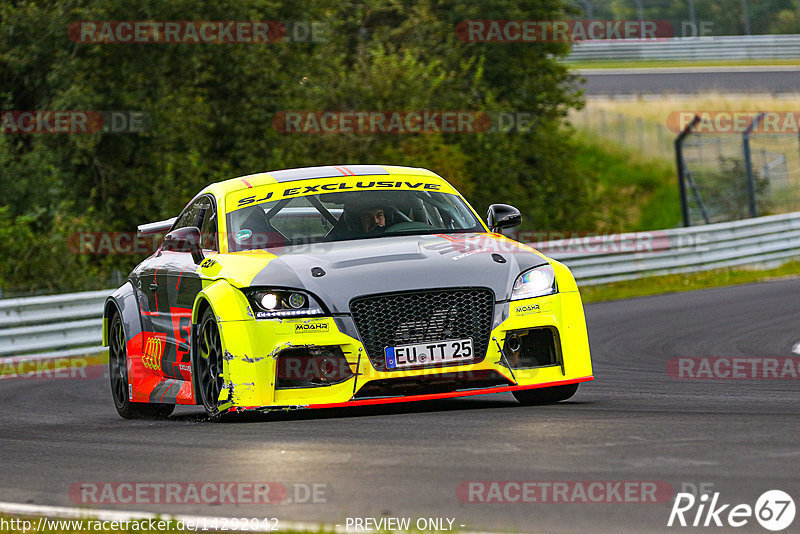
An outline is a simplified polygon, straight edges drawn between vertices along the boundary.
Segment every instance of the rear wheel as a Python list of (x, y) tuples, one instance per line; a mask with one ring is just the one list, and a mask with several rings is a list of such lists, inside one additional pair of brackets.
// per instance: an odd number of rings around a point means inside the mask
[(512, 392), (517, 401), (524, 405), (534, 405), (551, 404), (566, 400), (572, 397), (577, 391), (579, 384), (570, 384), (545, 388), (539, 388), (515, 391)]
[(195, 381), (197, 398), (203, 406), (209, 418), (214, 421), (220, 421), (225, 414), (221, 413), (218, 408), (220, 393), (224, 384), (223, 371), (223, 351), (219, 329), (215, 316), (211, 308), (207, 308), (202, 316), (198, 330), (197, 353), (194, 359)]
[(166, 418), (174, 411), (174, 405), (168, 404), (135, 403), (130, 401), (130, 387), (128, 378), (127, 353), (127, 344), (121, 319), (118, 313), (115, 313), (112, 319), (108, 337), (109, 341), (109, 371), (112, 396), (116, 410), (120, 416), (126, 419), (159, 418)]

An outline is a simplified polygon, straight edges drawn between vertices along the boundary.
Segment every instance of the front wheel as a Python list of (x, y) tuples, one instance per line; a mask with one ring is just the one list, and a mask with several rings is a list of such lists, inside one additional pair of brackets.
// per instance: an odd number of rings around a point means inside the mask
[(130, 388), (128, 376), (127, 355), (127, 344), (121, 319), (118, 313), (114, 313), (109, 330), (109, 371), (112, 396), (116, 410), (120, 416), (126, 419), (156, 419), (168, 417), (174, 411), (174, 404), (164, 404), (135, 403), (130, 400)]
[(551, 404), (566, 400), (572, 397), (577, 391), (579, 383), (543, 388), (539, 388), (515, 391), (512, 392), (517, 401), (524, 405), (536, 405)]
[(197, 400), (202, 404), (209, 418), (213, 421), (221, 421), (224, 415), (218, 410), (220, 393), (224, 384), (223, 371), (223, 351), (218, 324), (211, 308), (207, 308), (203, 314), (199, 325), (196, 357), (193, 360)]

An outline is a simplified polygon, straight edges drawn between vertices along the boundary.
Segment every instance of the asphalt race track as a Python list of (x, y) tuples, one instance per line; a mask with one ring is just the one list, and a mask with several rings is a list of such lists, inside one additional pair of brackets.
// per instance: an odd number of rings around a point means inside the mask
[[(275, 416), (233, 424), (205, 423), (198, 409), (182, 408), (168, 421), (124, 421), (114, 412), (106, 377), (86, 380), (0, 380), (0, 449), (2, 453), (0, 501), (75, 506), (68, 490), (81, 482), (282, 482), (289, 490), (288, 499), (304, 497), (303, 485), (324, 484), (318, 503), (269, 505), (107, 505), (103, 508), (239, 517), (270, 517), (345, 525), (346, 517), (451, 517), (459, 530), (575, 532), (673, 532), (687, 529), (666, 527), (672, 503), (471, 503), (458, 500), (455, 489), (464, 481), (648, 481), (669, 483), (676, 493), (685, 484), (706, 484), (725, 503), (754, 505), (763, 491), (780, 488), (799, 500), (800, 380), (676, 380), (666, 374), (667, 361), (676, 357), (791, 357), (794, 344), (800, 339), (800, 278), (758, 284), (590, 305), (586, 309), (597, 380), (583, 385), (571, 402), (545, 407), (521, 407), (509, 394), (399, 406)], [(753, 518), (739, 532), (766, 532)], [(727, 527), (709, 529), (718, 533), (734, 530)]]
[(585, 79), (584, 90), (587, 95), (594, 96), (657, 94), (687, 94), (716, 92), (725, 93), (796, 93), (800, 85), (800, 66), (774, 66), (770, 67), (708, 67), (654, 68), (584, 69), (577, 72)]

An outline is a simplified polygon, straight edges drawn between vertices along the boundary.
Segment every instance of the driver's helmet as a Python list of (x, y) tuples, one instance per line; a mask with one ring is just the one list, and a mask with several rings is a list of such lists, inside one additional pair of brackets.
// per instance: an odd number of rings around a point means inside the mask
[[(391, 217), (388, 203), (383, 199), (357, 199), (345, 204), (343, 212), (351, 231), (358, 234), (378, 232), (382, 232), (387, 227), (391, 225)], [(375, 217), (382, 212), (383, 218)], [(379, 224), (382, 219), (383, 225)]]

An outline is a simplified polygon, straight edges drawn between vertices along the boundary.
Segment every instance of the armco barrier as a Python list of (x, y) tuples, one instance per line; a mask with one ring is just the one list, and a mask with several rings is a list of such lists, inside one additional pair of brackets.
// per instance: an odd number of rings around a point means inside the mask
[(759, 266), (773, 265), (795, 258), (800, 258), (800, 212), (721, 223), (653, 232), (657, 242), (665, 244), (663, 249), (632, 251), (636, 246), (626, 246), (626, 242), (641, 240), (642, 234), (621, 234), (615, 237), (616, 246), (594, 251), (570, 243), (569, 239), (535, 244), (541, 251), (569, 266), (580, 285), (587, 285), (634, 279), (649, 276), (681, 273), (744, 265)]
[(748, 59), (788, 59), (800, 57), (800, 35), (755, 35), (751, 36), (719, 36), (661, 39), (649, 41), (643, 40), (588, 40), (575, 43), (571, 53), (566, 60), (568, 62), (594, 60), (630, 61), (635, 60), (725, 60)]
[[(532, 244), (543, 252), (569, 266), (580, 285), (586, 285), (633, 279), (649, 276), (705, 270), (731, 266), (767, 266), (800, 257), (800, 212), (709, 225), (652, 232), (658, 246), (653, 250), (628, 251), (638, 247), (628, 245), (636, 241), (641, 242), (642, 233), (605, 236), (616, 245), (612, 247), (593, 247), (601, 250), (592, 250), (569, 239)], [(33, 359), (93, 353), (103, 350), (100, 346), (103, 302), (112, 290), (16, 299), (0, 299), (0, 362), (12, 359)]]
[(29, 359), (51, 358), (57, 356), (64, 356), (95, 353), (104, 350), (101, 346), (103, 301), (114, 290), (102, 290), (89, 292), (39, 297), (7, 299), (0, 300), (0, 361), (9, 357)]

